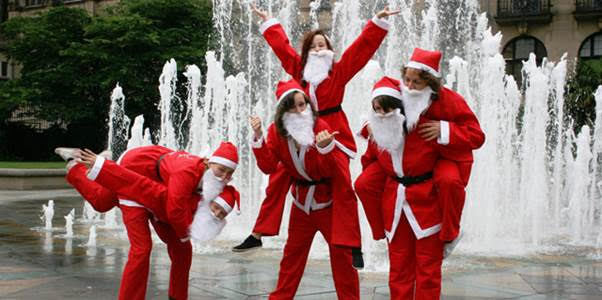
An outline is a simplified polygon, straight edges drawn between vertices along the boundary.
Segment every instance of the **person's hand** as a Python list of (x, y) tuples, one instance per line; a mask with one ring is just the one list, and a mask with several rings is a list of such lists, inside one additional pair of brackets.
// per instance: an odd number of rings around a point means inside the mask
[(80, 151), (77, 157), (78, 162), (82, 163), (83, 164), (89, 169), (93, 166), (96, 160), (97, 155), (95, 153), (88, 149), (83, 149), (85, 150)]
[(373, 137), (372, 130), (369, 124), (365, 124), (367, 125), (365, 126), (368, 134), (368, 139), (372, 139)]
[(262, 10), (258, 9), (254, 1), (251, 4), (251, 10), (265, 22), (266, 21), (269, 19), (269, 16), (267, 12)]
[(250, 118), (249, 116), (250, 123), (255, 135), (255, 140), (259, 140), (262, 136), (262, 125), (261, 118), (260, 118), (257, 116), (251, 116)]
[(441, 135), (440, 121), (436, 121), (430, 120), (423, 123), (418, 126), (418, 132), (421, 136), (423, 138), (427, 141), (430, 141), (440, 137), (440, 133)]
[(387, 17), (393, 15), (399, 14), (400, 12), (400, 10), (390, 10), (388, 6), (384, 6), (386, 7), (381, 11), (376, 14), (377, 19), (378, 18), (382, 18)]
[(323, 130), (316, 135), (316, 143), (318, 147), (323, 148), (329, 145), (333, 140), (335, 135), (339, 133), (338, 131), (332, 132), (334, 133), (330, 133), (326, 130)]

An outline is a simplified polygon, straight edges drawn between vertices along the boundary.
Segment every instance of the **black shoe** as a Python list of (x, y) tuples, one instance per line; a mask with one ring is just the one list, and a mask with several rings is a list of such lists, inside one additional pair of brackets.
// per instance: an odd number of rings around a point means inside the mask
[(249, 235), (244, 241), (244, 242), (232, 248), (233, 253), (234, 252), (244, 252), (257, 248), (262, 247), (262, 243), (261, 239), (256, 239), (253, 235)]
[(364, 263), (363, 256), (361, 250), (361, 248), (352, 248), (352, 266), (357, 270), (362, 270), (364, 267)]

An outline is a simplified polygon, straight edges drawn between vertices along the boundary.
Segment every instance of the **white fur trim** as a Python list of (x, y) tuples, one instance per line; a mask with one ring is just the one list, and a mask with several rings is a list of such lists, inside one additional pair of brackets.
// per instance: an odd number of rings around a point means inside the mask
[(278, 98), (278, 102), (279, 102), (283, 99), (288, 95), (294, 92), (300, 92), (304, 95), (306, 95), (304, 91), (299, 89), (292, 89), (288, 90), (284, 93)]
[(144, 206), (134, 201), (130, 200), (123, 199), (119, 199), (119, 204), (124, 206), (133, 207), (140, 207), (144, 208)]
[(221, 197), (217, 196), (213, 201), (220, 205), (226, 212), (226, 213), (230, 213), (231, 212), (233, 208), (226, 202), (226, 200)]
[(351, 158), (349, 159), (354, 159), (356, 155), (356, 152), (353, 151), (348, 148), (341, 143), (335, 140), (336, 146), (347, 155)]
[(386, 20), (381, 18), (379, 18), (376, 16), (374, 16), (371, 21), (376, 25), (382, 29), (388, 31), (390, 27), (390, 23)]
[(87, 178), (93, 181), (97, 178), (104, 164), (105, 160), (105, 158), (101, 156), (96, 156), (96, 159), (94, 164), (87, 174)]
[(236, 169), (237, 165), (238, 164), (228, 159), (218, 156), (212, 156), (209, 160), (210, 163), (217, 163), (233, 169)]
[(262, 36), (266, 30), (271, 27), (280, 23), (277, 19), (273, 18), (271, 18), (261, 24), (259, 30), (261, 32)]
[(413, 231), (415, 235), (418, 240), (432, 235), (440, 231), (441, 227), (440, 223), (425, 229), (422, 229), (418, 223), (408, 203), (406, 202), (403, 207), (403, 210)]
[(333, 139), (328, 145), (323, 148), (319, 147), (316, 143), (316, 147), (319, 153), (323, 155), (325, 155), (331, 152), (334, 148), (336, 143), (334, 142), (337, 140)]
[(449, 122), (441, 120), (440, 123), (440, 135), (437, 140), (438, 143), (442, 145), (448, 145), (450, 141), (450, 131)]
[(440, 73), (431, 67), (425, 64), (414, 61), (410, 61), (406, 66), (411, 68), (418, 69), (426, 71), (430, 73), (436, 77), (439, 78), (441, 77)]
[(381, 87), (374, 90), (373, 89), (372, 95), (372, 99), (373, 99), (379, 96), (385, 95), (393, 97), (400, 100), (402, 99), (401, 94), (401, 92), (395, 89), (387, 87)]
[(316, 92), (317, 86), (311, 83), (309, 83), (309, 87), (310, 99), (316, 111), (319, 111), (319, 108), (317, 100)]
[(263, 146), (263, 142), (264, 140), (263, 136), (261, 137), (257, 140), (256, 141), (253, 135), (251, 142), (251, 147), (254, 149), (258, 149), (262, 147)]

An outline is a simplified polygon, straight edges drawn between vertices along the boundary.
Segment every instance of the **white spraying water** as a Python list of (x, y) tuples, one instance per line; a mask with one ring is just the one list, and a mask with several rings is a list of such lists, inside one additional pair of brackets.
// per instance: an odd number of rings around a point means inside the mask
[(75, 213), (75, 209), (71, 209), (69, 213), (65, 216), (64, 215), (65, 221), (65, 228), (66, 232), (65, 237), (70, 238), (68, 237), (73, 237), (73, 222)]
[(96, 247), (96, 237), (97, 239), (96, 225), (92, 225), (89, 229), (89, 235), (87, 243), (85, 245), (89, 247)]
[(54, 202), (53, 200), (49, 200), (47, 204), (48, 205), (44, 204), (42, 206), (42, 216), (41, 218), (44, 222), (44, 229), (48, 230), (52, 230), (52, 222), (54, 214)]
[(116, 209), (115, 207), (108, 211), (109, 212), (104, 213), (104, 224), (103, 228), (114, 229), (119, 227), (117, 220), (117, 207)]
[[(600, 221), (600, 166), (602, 123), (602, 89), (597, 92), (597, 121), (593, 127), (593, 136), (582, 129), (578, 138), (573, 138), (564, 110), (564, 92), (567, 70), (565, 56), (557, 64), (545, 60), (539, 67), (533, 55), (523, 64), (524, 82), (519, 86), (511, 76), (505, 74), (505, 62), (500, 52), (502, 36), (488, 30), (486, 16), (478, 12), (478, 1), (354, 1), (340, 0), (331, 7), (332, 23), (326, 24), (337, 57), (357, 37), (364, 23), (386, 4), (401, 10), (399, 15), (391, 18), (390, 32), (371, 62), (348, 84), (343, 105), (353, 130), (360, 129), (362, 114), (370, 110), (370, 92), (373, 82), (383, 75), (400, 77), (400, 69), (416, 46), (444, 51), (443, 67), (444, 83), (464, 95), (468, 104), (478, 116), (486, 137), (485, 145), (476, 152), (462, 222), (465, 237), (458, 249), (458, 253), (487, 255), (526, 255), (554, 248), (580, 246), (601, 247)], [(190, 65), (186, 72), (188, 91), (186, 102), (187, 111), (176, 118), (173, 114), (182, 103), (175, 95), (175, 61), (166, 62), (160, 81), (162, 121), (160, 136), (161, 144), (179, 149), (179, 136), (188, 131), (186, 150), (193, 153), (209, 153), (221, 140), (230, 140), (239, 147), (240, 163), (233, 182), (242, 195), (242, 215), (231, 217), (220, 238), (237, 243), (250, 233), (262, 200), (266, 177), (257, 170), (249, 145), (248, 115), (259, 115), (264, 121), (264, 127), (271, 121), (275, 106), (273, 94), (277, 80), (287, 79), (278, 61), (257, 31), (254, 18), (247, 8), (248, 1), (213, 0), (214, 22), (221, 41), (218, 51), (206, 53), (207, 72), (204, 76), (205, 84), (201, 86), (201, 73)], [(302, 18), (294, 13), (299, 1), (262, 1), (263, 8), (278, 16), (296, 49), (302, 32), (315, 24), (320, 7), (311, 7), (309, 24), (300, 24)], [(369, 270), (384, 270), (388, 268), (385, 243), (371, 241), (370, 232), (362, 212), (360, 212), (364, 247)], [(286, 237), (288, 204), (280, 236), (263, 240), (268, 247), (281, 247)], [(311, 256), (325, 258), (327, 252), (323, 242), (312, 247)], [(361, 170), (358, 159), (352, 161), (351, 169), (354, 179)], [(223, 58), (228, 59), (234, 75), (228, 75), (223, 68)], [(142, 141), (140, 125), (132, 137)], [(183, 128), (181, 120), (190, 120), (190, 128)], [(365, 148), (365, 142), (358, 140), (359, 153)], [(570, 175), (578, 171), (580, 178)]]
[(84, 200), (83, 203), (83, 207), (82, 222), (85, 223), (92, 223), (97, 221), (100, 217), (100, 213), (94, 210), (94, 209), (88, 202)]

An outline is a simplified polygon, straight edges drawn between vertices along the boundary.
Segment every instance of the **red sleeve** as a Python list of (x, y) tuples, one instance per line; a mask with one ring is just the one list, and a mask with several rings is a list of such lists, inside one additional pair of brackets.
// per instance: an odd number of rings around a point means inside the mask
[(342, 55), (340, 60), (333, 66), (333, 76), (335, 80), (343, 85), (352, 79), (369, 61), (380, 46), (388, 31), (376, 25), (372, 20), (367, 23), (359, 37), (348, 47)]
[(368, 145), (366, 151), (362, 156), (361, 159), (362, 169), (364, 170), (372, 163), (376, 161), (377, 161), (379, 152), (377, 144), (373, 141), (369, 139)]
[(461, 150), (472, 150), (480, 148), (483, 144), (485, 140), (485, 135), (481, 129), (478, 119), (463, 99), (458, 95), (451, 95), (458, 98), (454, 102), (454, 109), (455, 111), (453, 119), (449, 123), (449, 132), (450, 136), (449, 140), (449, 144), (445, 145), (444, 147)]
[(262, 138), (261, 146), (256, 148), (255, 146), (252, 147), (258, 166), (263, 173), (268, 174), (274, 173), (276, 171), (278, 163), (280, 160), (276, 154), (278, 150), (278, 141), (280, 137), (278, 135), (274, 124), (270, 124), (272, 125), (268, 129), (267, 138)]
[(292, 76), (295, 80), (300, 81), (301, 79), (301, 58), (300, 56), (291, 45), (284, 29), (275, 19), (271, 19), (263, 23), (261, 27), (270, 26), (262, 33), (268, 44), (272, 49), (280, 61), (285, 72)]
[[(335, 174), (334, 170), (337, 168), (336, 159), (341, 159), (337, 156), (344, 155), (336, 145), (336, 135), (335, 138), (331, 143), (331, 144), (324, 148), (318, 148), (317, 144), (315, 145), (316, 149), (319, 153), (319, 155), (317, 155), (318, 165), (320, 169), (320, 173), (325, 177), (331, 177)], [(327, 123), (317, 118), (316, 130), (314, 131), (318, 133), (326, 129), (328, 132), (332, 132), (331, 128), (329, 127)]]
[(193, 207), (191, 201), (191, 196), (197, 189), (199, 181), (198, 161), (187, 159), (177, 163), (181, 166), (170, 175), (168, 184), (168, 193), (166, 207), (168, 220), (174, 229), (178, 238), (183, 239), (189, 237), (188, 229), (192, 221), (192, 211), (197, 207)]

